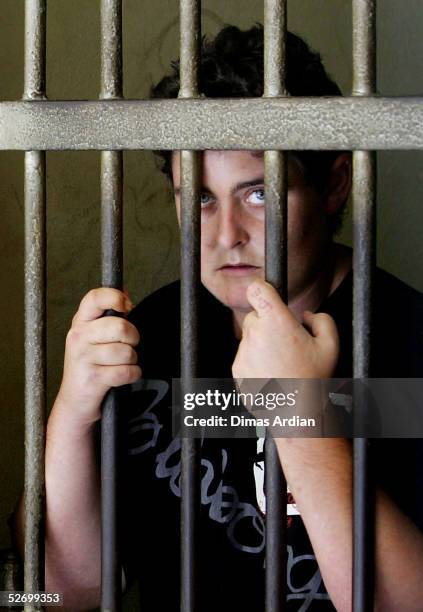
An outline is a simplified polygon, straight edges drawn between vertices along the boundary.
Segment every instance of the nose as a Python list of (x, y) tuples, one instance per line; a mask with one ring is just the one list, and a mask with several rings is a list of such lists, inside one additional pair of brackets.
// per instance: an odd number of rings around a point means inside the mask
[(235, 205), (231, 203), (227, 206), (221, 206), (218, 214), (217, 241), (220, 246), (226, 249), (231, 249), (246, 244), (249, 239), (249, 234), (246, 222), (245, 216), (235, 203)]

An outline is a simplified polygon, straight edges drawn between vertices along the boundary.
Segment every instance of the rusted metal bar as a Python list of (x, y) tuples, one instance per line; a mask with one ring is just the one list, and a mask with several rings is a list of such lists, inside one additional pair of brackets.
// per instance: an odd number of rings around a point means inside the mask
[[(25, 505), (25, 555), (24, 588), (28, 593), (44, 589), (44, 509), (45, 487), (44, 464), (46, 401), (46, 179), (45, 151), (28, 151), (25, 155), (25, 483), (24, 487)], [(46, 0), (25, 0), (25, 57), (24, 100), (45, 99), (46, 10)], [(34, 604), (26, 604), (24, 609), (28, 612), (37, 609)]]
[(198, 70), (200, 58), (201, 30), (201, 0), (180, 0), (180, 83), (179, 98), (193, 98), (198, 97)]
[(123, 94), (122, 63), (122, 0), (101, 0), (101, 93), (100, 95), (101, 99), (117, 99), (121, 98)]
[[(199, 152), (183, 150), (180, 157), (181, 173), (181, 372), (183, 393), (188, 391), (192, 380), (197, 376), (200, 272), (200, 245), (201, 235), (200, 212), (201, 161)], [(198, 532), (201, 497), (200, 482), (200, 448), (198, 440), (182, 438), (181, 459), (181, 612), (193, 612), (200, 609), (197, 590), (198, 578)], [(198, 70), (200, 59), (201, 27), (201, 0), (180, 0), (180, 83), (179, 98), (194, 98), (198, 96)], [(184, 150), (188, 146), (183, 138)]]
[(45, 82), (46, 66), (46, 0), (25, 0), (25, 51), (24, 74), (24, 93), (23, 98), (26, 100), (41, 100), (45, 99), (45, 95), (46, 81)]
[(32, 150), (37, 149), (60, 150), (184, 149), (253, 150), (277, 149), (296, 150), (377, 150), (412, 150), (423, 149), (423, 97), (388, 98), (378, 97), (337, 97), (331, 98), (282, 98), (216, 99), (142, 100), (66, 102), (0, 102), (0, 150)]
[[(286, 510), (287, 486), (273, 438), (267, 434), (265, 450), (266, 528), (266, 555), (265, 606), (266, 612), (279, 612), (286, 609), (286, 601), (287, 567), (286, 563), (287, 547), (286, 537), (287, 519)], [(286, 304), (288, 299), (287, 274), (287, 173), (286, 154), (282, 151), (268, 150), (264, 152), (265, 174), (266, 212), (265, 233), (266, 279), (276, 287)], [(286, 0), (264, 0), (264, 98), (272, 98), (286, 96), (286, 47), (287, 13)]]
[(376, 0), (353, 0), (352, 8), (353, 10), (352, 18), (353, 22), (353, 95), (362, 96), (373, 96), (376, 92)]
[(286, 86), (286, 43), (287, 21), (287, 7), (286, 0), (264, 0), (264, 97), (278, 97), (287, 95)]
[[(199, 209), (200, 173), (200, 162), (198, 153), (191, 151), (181, 151), (181, 191), (182, 195), (181, 206), (181, 372), (183, 392), (190, 392), (192, 380), (198, 375), (197, 367), (198, 359), (199, 294), (200, 274), (200, 213)], [(181, 462), (181, 612), (193, 612), (200, 609), (196, 585), (198, 584), (198, 544), (200, 501), (200, 449), (198, 440), (182, 438)]]
[[(370, 376), (371, 354), (371, 327), (373, 272), (375, 263), (376, 227), (376, 160), (374, 152), (360, 150), (353, 153), (354, 176), (353, 181), (354, 251), (353, 266), (354, 273), (353, 290), (353, 378), (366, 378)], [(363, 438), (354, 439), (354, 457), (353, 480), (354, 502), (353, 567), (353, 612), (366, 612), (374, 609), (374, 546), (375, 496), (371, 465), (367, 440)], [(373, 96), (376, 92), (376, 0), (353, 0), (353, 94), (357, 96)], [(358, 407), (362, 415), (369, 408), (365, 403), (365, 397), (363, 393), (357, 400), (362, 404)]]
[[(46, 321), (46, 228), (45, 185), (45, 152), (26, 152), (25, 157), (25, 559), (24, 588), (26, 592), (43, 591), (44, 575), (44, 525), (43, 518), (45, 486), (44, 471), (45, 424), (46, 412)], [(24, 609), (31, 610), (36, 608), (28, 604)]]
[[(118, 461), (118, 395), (116, 390), (112, 390), (107, 395), (102, 405), (101, 439), (102, 554), (102, 600), (101, 605), (103, 611), (115, 611), (121, 609), (122, 572), (118, 531), (119, 468)], [(123, 155), (121, 151), (101, 151), (101, 192), (102, 214), (101, 224), (102, 242), (102, 284), (106, 287), (122, 289), (122, 243)], [(115, 100), (122, 98), (122, 0), (101, 0), (101, 99)], [(110, 316), (118, 313), (110, 312), (105, 313)]]

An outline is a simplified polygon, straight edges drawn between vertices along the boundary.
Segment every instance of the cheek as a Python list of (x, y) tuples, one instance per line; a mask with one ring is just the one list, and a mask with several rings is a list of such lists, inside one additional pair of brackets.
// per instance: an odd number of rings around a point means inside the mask
[(288, 234), (291, 245), (302, 243), (306, 240), (313, 242), (322, 234), (322, 228), (325, 224), (325, 216), (321, 209), (320, 202), (315, 198), (296, 198), (295, 196), (288, 199)]
[(206, 220), (202, 218), (201, 223), (201, 252), (205, 254), (210, 251), (214, 247), (215, 243), (215, 236), (213, 228), (213, 224)]

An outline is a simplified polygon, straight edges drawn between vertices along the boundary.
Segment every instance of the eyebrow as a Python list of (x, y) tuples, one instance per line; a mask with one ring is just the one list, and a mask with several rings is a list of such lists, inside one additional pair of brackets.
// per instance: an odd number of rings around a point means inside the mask
[[(231, 196), (240, 190), (259, 185), (264, 185), (264, 175), (256, 178), (249, 181), (244, 181), (236, 184), (231, 190)], [(211, 189), (205, 185), (202, 184), (201, 191), (209, 193), (213, 193)], [(180, 195), (182, 187), (178, 186), (174, 188), (174, 195)]]

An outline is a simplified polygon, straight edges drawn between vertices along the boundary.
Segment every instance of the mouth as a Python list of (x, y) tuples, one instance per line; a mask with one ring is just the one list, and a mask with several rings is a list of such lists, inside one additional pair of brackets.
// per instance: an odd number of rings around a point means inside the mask
[(259, 269), (261, 267), (245, 263), (238, 263), (236, 264), (227, 264), (218, 268), (218, 271), (221, 271), (223, 274), (233, 276), (239, 276), (248, 275)]

